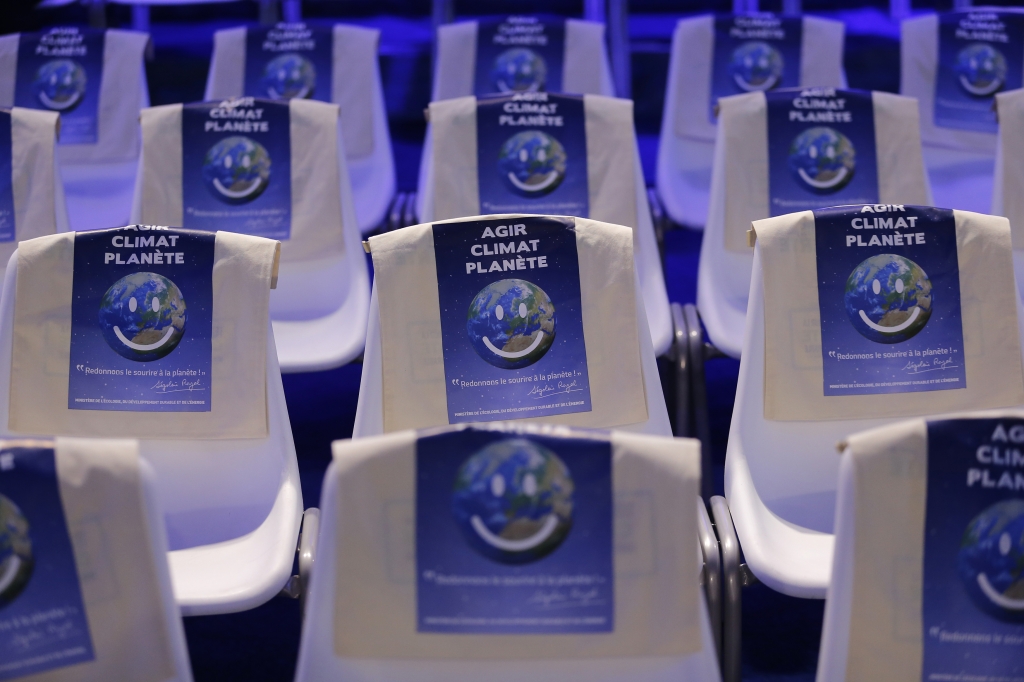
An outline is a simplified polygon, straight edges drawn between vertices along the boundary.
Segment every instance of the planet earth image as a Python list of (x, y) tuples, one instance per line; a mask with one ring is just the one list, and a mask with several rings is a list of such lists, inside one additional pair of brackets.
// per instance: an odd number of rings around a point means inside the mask
[(496, 92), (528, 92), (544, 91), (546, 86), (547, 72), (546, 62), (539, 54), (527, 48), (517, 47), (502, 52), (496, 59), (491, 71), (491, 80)]
[(986, 612), (1002, 620), (1024, 622), (1024, 500), (1009, 499), (991, 505), (971, 520), (963, 535), (957, 560), (958, 572), (973, 601)]
[(186, 305), (180, 289), (168, 278), (152, 272), (137, 272), (119, 279), (106, 292), (102, 298), (99, 309), (99, 322), (104, 338), (113, 350), (123, 357), (133, 361), (148, 362), (165, 357), (175, 349), (183, 337), (187, 319)]
[(788, 165), (794, 176), (804, 185), (816, 193), (829, 193), (837, 191), (848, 184), (853, 177), (856, 166), (856, 152), (853, 144), (845, 135), (829, 127), (820, 126), (808, 129), (799, 134), (792, 142), (789, 151)]
[(987, 43), (974, 43), (962, 49), (957, 55), (954, 69), (961, 87), (970, 94), (976, 96), (989, 96), (1001, 89), (1005, 81), (1007, 70), (1007, 63), (1005, 57), (998, 49)]
[(847, 280), (844, 300), (847, 313), (855, 329), (863, 336), (874, 342), (890, 344), (903, 342), (915, 336), (924, 328), (932, 312), (932, 283), (921, 267), (911, 259), (895, 254), (879, 254), (866, 259), (855, 268)]
[(34, 561), (31, 538), (29, 533), (30, 524), (17, 505), (9, 498), (0, 493), (0, 609), (9, 604), (22, 592), (30, 580), (34, 566)]
[(512, 438), (491, 443), (469, 457), (459, 468), (453, 485), (452, 513), (468, 544), (482, 555), (505, 564), (519, 564), (535, 561), (551, 553), (564, 541), (572, 526), (574, 483), (571, 474), (562, 459), (550, 449), (525, 438)]
[(507, 187), (516, 194), (528, 197), (535, 197), (547, 195), (560, 185), (566, 174), (567, 157), (564, 147), (556, 138), (544, 132), (533, 130), (518, 133), (507, 139), (498, 152), (498, 171)]
[(296, 98), (303, 99), (312, 97), (316, 86), (317, 76), (315, 67), (311, 61), (299, 54), (287, 53), (279, 56), (268, 62), (264, 68), (261, 78), (262, 88), (270, 99), (281, 100)]
[(494, 366), (505, 369), (518, 369), (531, 365), (541, 359), (550, 348), (555, 338), (556, 322), (554, 306), (549, 296), (537, 284), (521, 279), (505, 279), (488, 284), (471, 301), (467, 316), (467, 334), (474, 349), (481, 358)]
[(751, 41), (743, 44), (734, 50), (729, 65), (729, 72), (737, 86), (744, 92), (769, 90), (777, 86), (781, 81), (784, 69), (784, 61), (780, 52), (766, 42), (760, 41)]
[(267, 188), (271, 175), (271, 157), (263, 145), (245, 136), (232, 136), (223, 139), (211, 146), (204, 158), (202, 169), (202, 177), (208, 189), (216, 198), (227, 203), (236, 204), (246, 203), (255, 199)]
[(70, 112), (81, 102), (85, 95), (87, 84), (86, 70), (76, 61), (69, 59), (56, 59), (47, 62), (39, 68), (33, 80), (32, 89), (40, 103), (48, 109), (63, 112)]

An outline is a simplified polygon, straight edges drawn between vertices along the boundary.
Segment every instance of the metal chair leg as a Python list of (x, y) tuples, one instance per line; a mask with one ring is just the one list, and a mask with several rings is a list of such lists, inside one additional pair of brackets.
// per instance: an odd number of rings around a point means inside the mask
[(417, 193), (415, 192), (408, 193), (402, 221), (402, 227), (405, 227), (417, 224), (418, 220), (416, 213)]
[(310, 577), (315, 563), (318, 545), (320, 510), (314, 506), (304, 511), (297, 547), (299, 570), (299, 574), (291, 577), (279, 595), (299, 600), (301, 613), (305, 612), (306, 598), (308, 594)]
[(689, 355), (689, 401), (691, 413), (691, 434), (701, 442), (702, 456), (702, 495), (705, 501), (709, 501), (714, 492), (714, 481), (712, 475), (711, 443), (709, 413), (704, 366), (705, 360), (717, 353), (713, 348), (709, 351), (709, 345), (704, 342), (702, 329), (698, 312), (694, 304), (687, 304), (681, 307), (687, 333), (687, 351)]
[(715, 496), (710, 501), (722, 558), (722, 585), (723, 591), (721, 663), (723, 682), (740, 682), (741, 676), (742, 604), (742, 592), (744, 571), (740, 561), (740, 547), (726, 499), (720, 496)]
[(682, 306), (677, 303), (672, 303), (670, 308), (673, 324), (674, 335), (671, 356), (673, 364), (673, 371), (675, 402), (675, 436), (680, 437), (688, 437), (691, 431), (690, 416), (690, 364), (689, 335), (685, 317)]
[(721, 557), (719, 545), (707, 509), (703, 500), (698, 499), (698, 530), (704, 564), (702, 577), (711, 628), (714, 639), (717, 655), (721, 658), (722, 642), (721, 564)]

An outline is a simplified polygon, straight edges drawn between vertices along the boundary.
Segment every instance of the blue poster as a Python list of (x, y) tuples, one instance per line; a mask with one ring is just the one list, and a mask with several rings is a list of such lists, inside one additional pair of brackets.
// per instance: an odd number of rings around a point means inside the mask
[(75, 237), (68, 409), (159, 412), (210, 412), (211, 404), (212, 278), (215, 234), (160, 227), (135, 225), (127, 227), (76, 233)]
[(770, 216), (839, 205), (879, 203), (879, 194), (873, 105), (871, 92), (815, 88), (766, 93), (768, 116), (769, 176)]
[(516, 94), (480, 99), (477, 105), (477, 134), (478, 180), (481, 214), (524, 213), (588, 217), (589, 199), (584, 101), (581, 96), (550, 94), (541, 92)]
[(333, 55), (333, 30), (328, 27), (315, 27), (302, 23), (279, 23), (271, 28), (248, 28), (246, 36), (244, 96), (280, 100), (296, 98), (312, 99), (331, 102)]
[(565, 19), (543, 15), (539, 16), (516, 16), (482, 19), (478, 22), (474, 94), (478, 96), (496, 93), (527, 92), (561, 92), (565, 35)]
[(992, 133), (997, 133), (998, 124), (993, 105), (994, 96), (998, 92), (1021, 88), (1024, 65), (1024, 14), (1014, 12), (984, 10), (940, 14), (939, 39), (939, 61), (936, 79), (934, 109), (934, 122), (936, 126)]
[(891, 205), (863, 205), (814, 210), (818, 287), (825, 396), (917, 392), (966, 388), (955, 219), (952, 210), (915, 206)]
[(715, 16), (715, 22), (711, 93), (709, 99), (709, 119), (713, 125), (716, 121), (715, 108), (719, 98), (749, 92), (798, 87), (800, 83), (800, 64), (802, 40), (802, 19), (798, 17), (781, 17), (768, 13)]
[(941, 420), (928, 423), (927, 503), (925, 516), (922, 609), (923, 643), (922, 680), (970, 680), (974, 682), (1003, 682), (1024, 680), (1024, 419)]
[(278, 240), (286, 240), (290, 237), (291, 217), (291, 173), (290, 116), (288, 103), (254, 99), (247, 97), (222, 102), (189, 104), (182, 110), (183, 222), (186, 229), (236, 232)]
[(23, 447), (0, 448), (0, 680), (15, 679), (94, 660), (95, 656), (73, 551), (59, 489), (53, 448)]
[(101, 30), (59, 27), (40, 34), (21, 34), (19, 42), (14, 105), (20, 107), (58, 111), (61, 121), (60, 144), (96, 144), (98, 134), (98, 106), (103, 67), (105, 33)]
[(606, 436), (555, 439), (526, 433), (474, 429), (419, 438), (416, 451), (417, 632), (526, 634), (614, 632), (614, 577), (612, 553), (613, 512), (611, 446)]
[(0, 111), (0, 243), (13, 241), (15, 237), (15, 218), (12, 177), (13, 164), (12, 157), (12, 128), (11, 115), (9, 111)]
[(437, 274), (449, 423), (534, 417), (591, 411), (591, 398), (583, 324), (575, 224), (572, 218), (518, 217), (432, 225)]

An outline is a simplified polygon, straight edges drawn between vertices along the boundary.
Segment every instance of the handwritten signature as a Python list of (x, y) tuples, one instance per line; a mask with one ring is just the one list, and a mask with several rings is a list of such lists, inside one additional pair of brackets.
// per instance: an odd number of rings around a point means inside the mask
[(930, 361), (910, 361), (902, 368), (906, 373), (913, 374), (917, 374), (925, 372), (957, 368), (952, 358), (934, 358)]
[(597, 588), (587, 589), (573, 588), (567, 593), (561, 590), (537, 590), (532, 596), (527, 599), (527, 603), (537, 605), (547, 609), (574, 607), (583, 607), (603, 604), (606, 600), (601, 597)]
[(158, 393), (206, 391), (205, 387), (200, 386), (201, 380), (197, 379), (193, 380), (183, 379), (180, 382), (176, 381), (158, 381), (153, 385), (151, 389)]
[(539, 399), (554, 395), (569, 393), (584, 390), (577, 387), (578, 381), (574, 380), (570, 382), (559, 381), (556, 387), (546, 383), (542, 386), (533, 386), (530, 390), (527, 395)]

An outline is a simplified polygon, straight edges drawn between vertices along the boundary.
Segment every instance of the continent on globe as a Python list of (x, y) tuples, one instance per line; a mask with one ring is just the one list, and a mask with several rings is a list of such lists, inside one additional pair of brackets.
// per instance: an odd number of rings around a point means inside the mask
[(491, 443), (469, 457), (458, 470), (452, 492), (452, 513), (468, 544), (485, 557), (507, 564), (520, 564), (535, 561), (551, 553), (563, 542), (572, 527), (574, 482), (565, 462), (550, 449), (525, 438), (512, 438)]
[(960, 85), (970, 95), (981, 97), (987, 97), (1000, 90), (1005, 81), (1007, 72), (1007, 63), (1003, 54), (989, 43), (974, 43), (962, 49), (957, 55), (954, 69)]
[(317, 76), (314, 64), (304, 56), (294, 53), (287, 53), (276, 57), (267, 63), (262, 73), (261, 84), (268, 98), (279, 100), (285, 100), (295, 98), (303, 99), (312, 97), (316, 88)]
[(878, 254), (863, 261), (852, 272), (846, 282), (844, 300), (846, 311), (853, 326), (863, 336), (874, 342), (890, 344), (903, 342), (913, 337), (923, 329), (930, 318), (933, 305), (932, 284), (927, 275), (917, 263), (903, 256), (894, 254)]
[(517, 369), (531, 365), (541, 359), (551, 347), (554, 340), (556, 323), (554, 306), (548, 295), (534, 283), (519, 279), (504, 279), (490, 284), (479, 291), (470, 304), (467, 316), (467, 334), (476, 353), (489, 364), (505, 369)]
[(263, 193), (270, 181), (272, 161), (268, 152), (262, 144), (245, 136), (232, 136), (220, 140), (209, 148), (203, 160), (202, 175), (205, 184), (212, 195), (221, 201), (232, 204), (240, 204), (252, 201)]
[(106, 292), (102, 298), (99, 309), (99, 324), (106, 342), (119, 355), (133, 361), (148, 362), (165, 357), (177, 347), (183, 337), (187, 319), (186, 305), (180, 289), (169, 279), (159, 274), (148, 272), (137, 272), (119, 279)]
[(958, 572), (971, 599), (984, 611), (1001, 620), (1015, 622), (1024, 622), (1024, 500), (1010, 499), (993, 504), (971, 520), (964, 532), (957, 559)]
[(521, 196), (536, 197), (547, 195), (560, 185), (566, 174), (567, 155), (563, 146), (556, 138), (542, 131), (531, 130), (517, 133), (504, 142), (499, 151), (498, 158), (498, 171), (509, 190)]
[(495, 91), (504, 93), (529, 91), (534, 92), (545, 90), (547, 81), (547, 66), (543, 57), (531, 49), (522, 47), (516, 47), (504, 51), (496, 58), (491, 71), (491, 78)]
[(737, 86), (743, 91), (748, 92), (769, 90), (777, 86), (781, 81), (784, 69), (784, 60), (781, 53), (774, 47), (764, 41), (752, 41), (743, 44), (734, 50), (729, 65), (729, 72)]
[(794, 139), (789, 150), (789, 167), (793, 175), (810, 190), (822, 194), (833, 193), (845, 187), (853, 178), (856, 167), (856, 150), (847, 136), (832, 128), (823, 125), (805, 130)]
[(48, 109), (68, 113), (80, 104), (86, 92), (87, 84), (86, 70), (76, 61), (69, 59), (56, 59), (47, 62), (39, 68), (33, 81), (33, 91), (41, 104)]
[(16, 504), (6, 496), (0, 494), (0, 609), (9, 604), (24, 590), (30, 580), (34, 566), (34, 559), (30, 534), (30, 524)]

